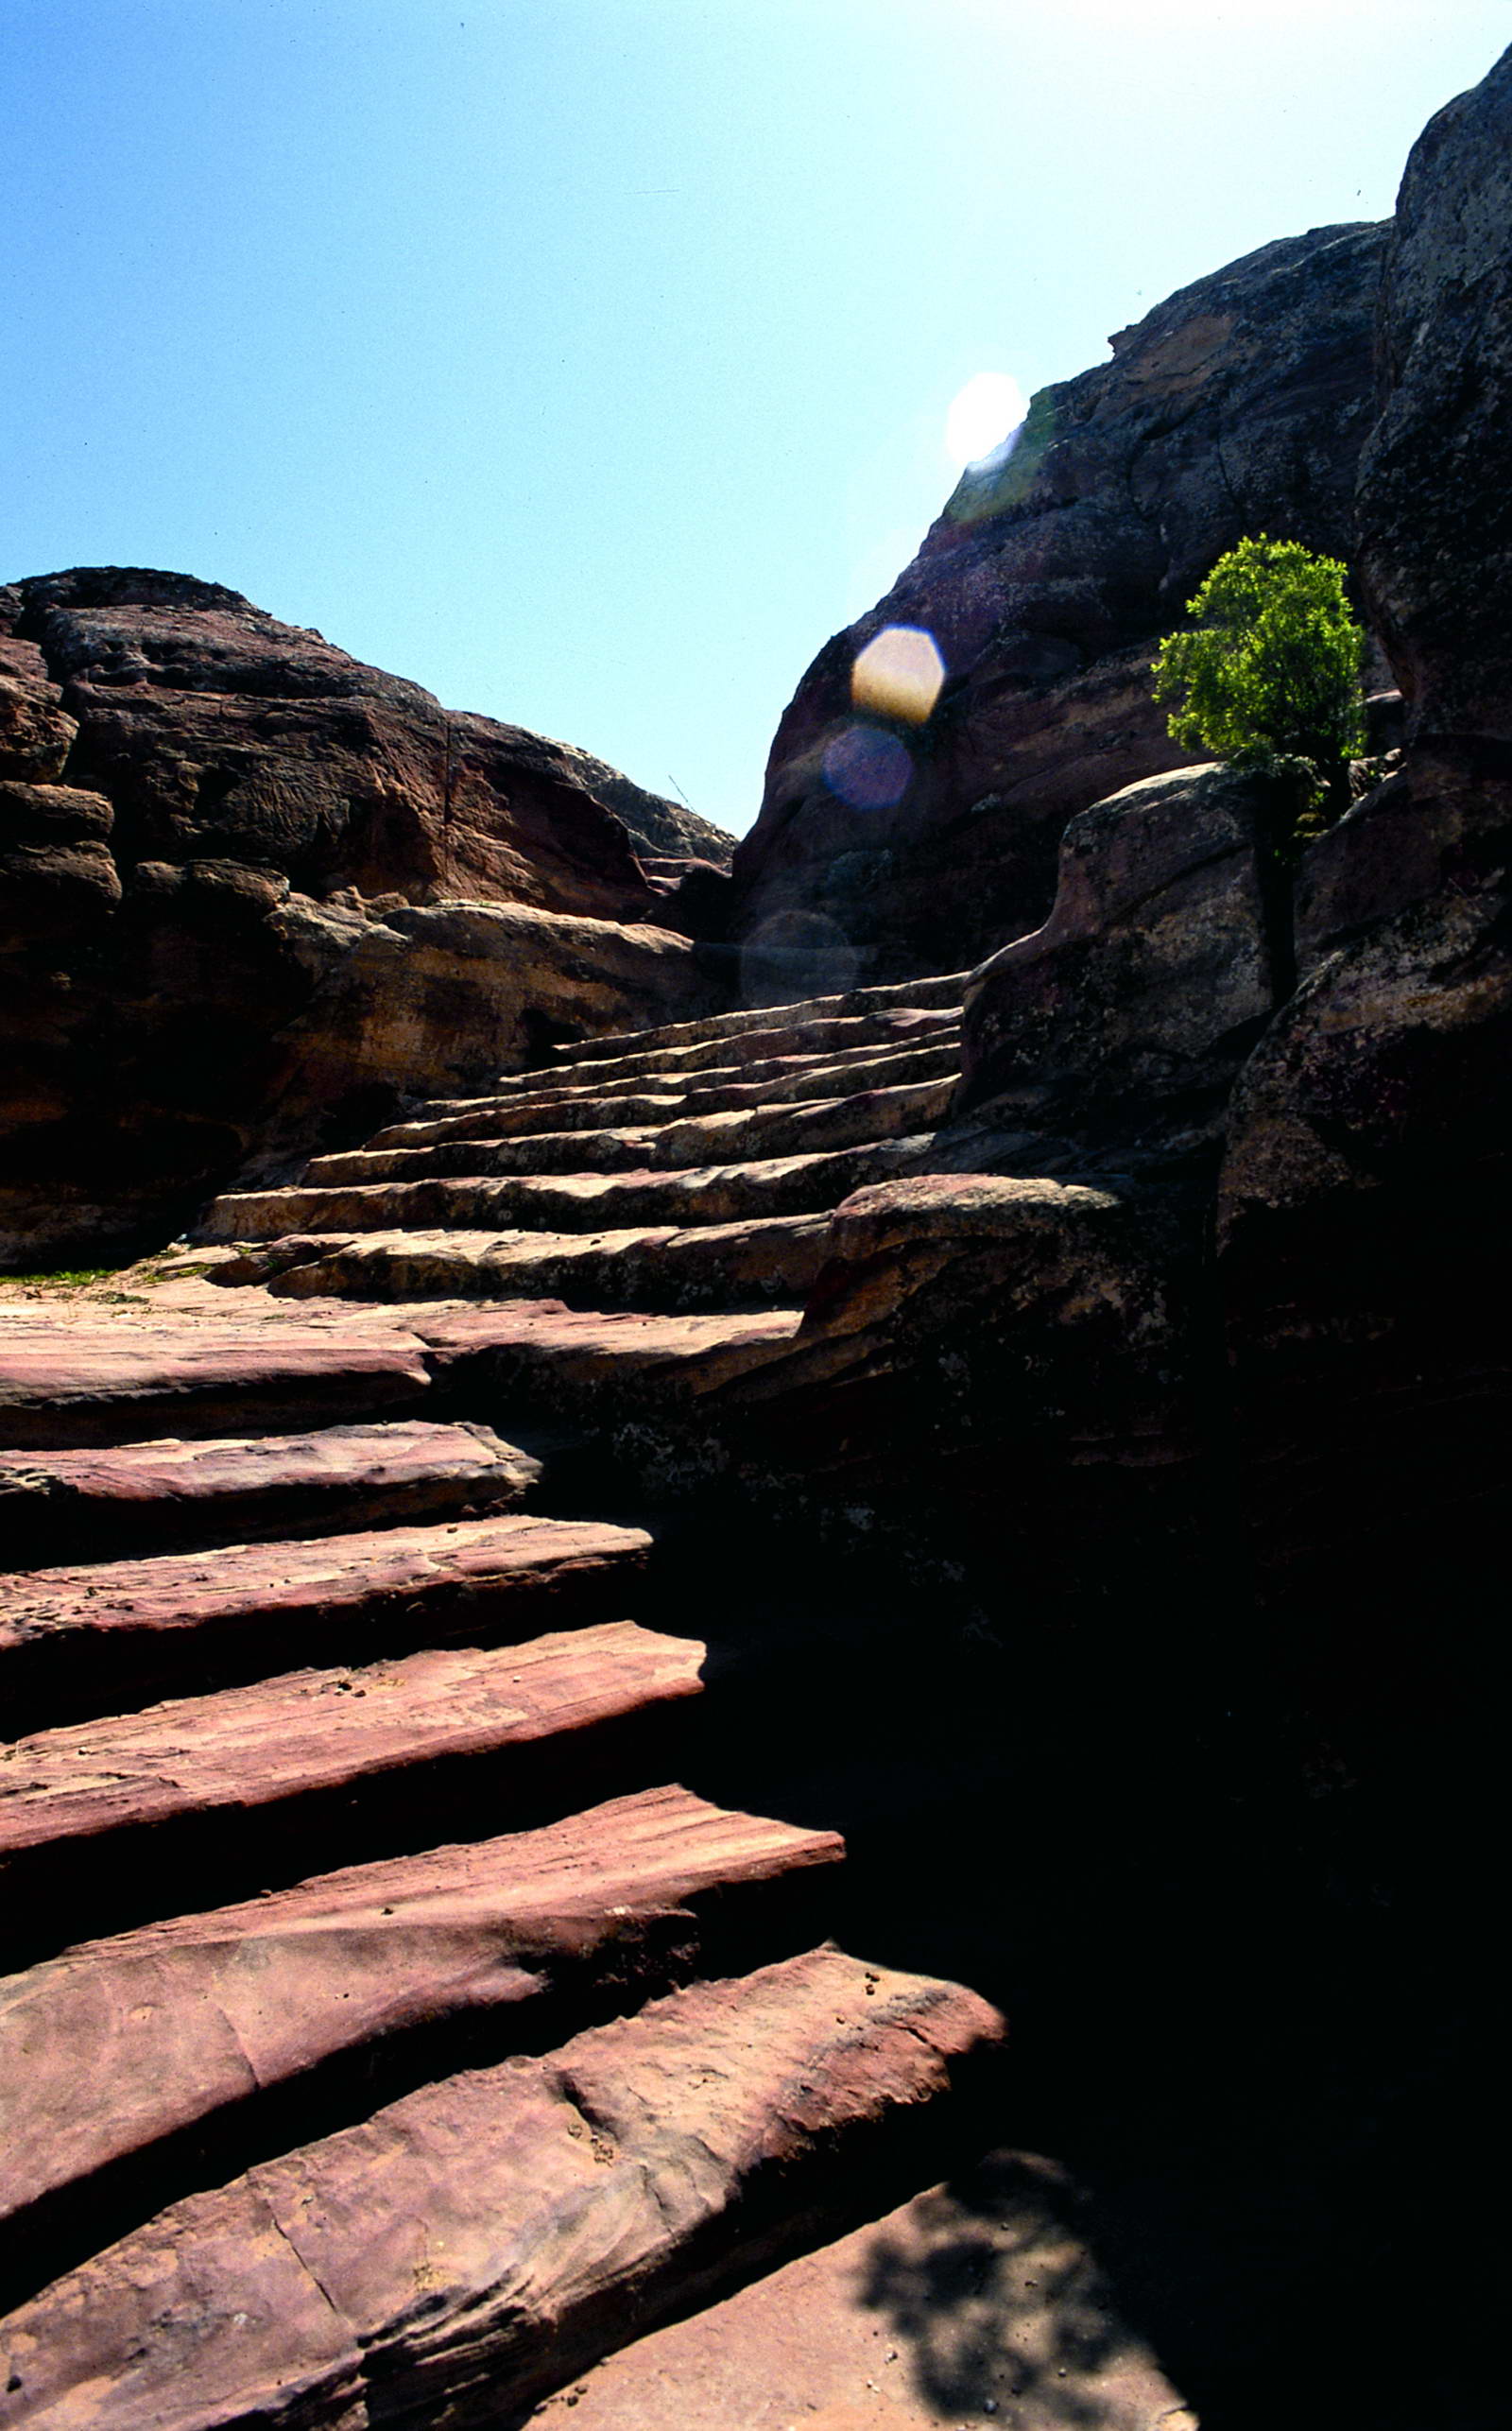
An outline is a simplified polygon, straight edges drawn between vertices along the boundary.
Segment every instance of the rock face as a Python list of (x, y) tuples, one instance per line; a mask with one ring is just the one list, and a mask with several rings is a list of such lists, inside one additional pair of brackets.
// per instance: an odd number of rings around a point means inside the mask
[(1409, 707), (1404, 766), (1307, 855), (1297, 900), (1300, 986), (1259, 1047), (1236, 1093), (1219, 1196), (1220, 1264), (1258, 1559), (1271, 1601), (1293, 1615), (1295, 1664), (1353, 1732), (1420, 1720), (1426, 1741), (1443, 1712), (1462, 1711), (1484, 1659), (1474, 1585), (1504, 1531), (1511, 1350), (1499, 1273), (1509, 1181), (1508, 1049), (1512, 1043), (1508, 864), (1512, 836), (1512, 665), (1503, 604), (1512, 543), (1512, 417), (1506, 399), (1512, 332), (1512, 52), (1480, 84), (1435, 116), (1410, 157), (1387, 249), (1380, 324), (1381, 414), (1361, 458), (1361, 562), (1371, 610)]
[[(735, 853), (735, 922), (756, 987), (782, 993), (782, 956), (805, 957), (815, 985), (828, 957), (833, 983), (960, 966), (1042, 922), (1051, 903), (1057, 839), (1069, 817), (1132, 782), (1180, 765), (1147, 682), (1151, 650), (1224, 549), (1259, 529), (1349, 557), (1355, 463), (1372, 418), (1372, 323), (1384, 229), (1331, 227), (1273, 244), (1180, 292), (1113, 340), (1114, 361), (1038, 394), (1015, 446), (969, 470), (917, 557), (878, 607), (821, 650), (777, 730), (761, 819)], [(929, 716), (888, 716), (887, 685), (864, 684), (860, 714), (851, 690), (856, 657), (887, 627), (924, 628), (942, 659), (943, 686)]]
[(525, 902), (553, 910), (633, 920), (648, 904), (626, 827), (594, 789), (594, 779), (617, 784), (626, 801), (657, 815), (653, 799), (593, 760), (517, 728), (446, 711), (423, 688), (358, 663), (314, 632), (283, 624), (224, 587), (154, 570), (101, 568), (25, 579), (1, 595), (11, 633), (35, 648), (77, 730), (71, 742), (72, 771), (106, 794), (116, 807), (115, 851), (122, 863), (230, 861), (279, 872), (309, 895), (354, 886), (361, 894)]
[(0, 1029), (8, 1178), (0, 1207), (0, 1262), (14, 1266), (109, 1255), (171, 1233), (209, 1191), (237, 1170), (274, 1168), (347, 1123), (359, 1129), (408, 1088), (482, 1079), (556, 1038), (717, 1002), (719, 975), (683, 939), (652, 926), (665, 881), (646, 878), (621, 816), (682, 818), (586, 755), (489, 719), (449, 715), (430, 697), (206, 582), (137, 570), (94, 568), (0, 589)]
[(1512, 56), (1508, 54), (1478, 87), (1448, 105), (1430, 124), (1410, 155), (1386, 250), (1380, 308), (1381, 411), (1362, 457), (1359, 494), (1360, 561), (1372, 614), (1411, 712), (1411, 731), (1418, 736), (1462, 735), (1512, 740), (1512, 639), (1504, 615), (1489, 612), (1512, 579), (1512, 505), (1505, 477), (1512, 451), (1512, 267), (1507, 249), (1512, 202)]
[(1043, 928), (1000, 950), (973, 975), (966, 1008), (964, 1108), (993, 1104), (1001, 1120), (1029, 1130), (1071, 1127), (1083, 1138), (1209, 1119), (1221, 1109), (1243, 1057), (1291, 984), (1289, 881), (1276, 864), (1275, 844), (1297, 802), (1285, 784), (1214, 767), (1144, 780), (1075, 817), (1063, 836), (1056, 906)]

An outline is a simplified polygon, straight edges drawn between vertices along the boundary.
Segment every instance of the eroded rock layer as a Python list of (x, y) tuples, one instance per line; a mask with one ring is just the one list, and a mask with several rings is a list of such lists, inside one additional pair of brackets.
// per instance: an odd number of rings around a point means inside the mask
[[(1355, 465), (1373, 417), (1372, 332), (1384, 228), (1329, 227), (1273, 244), (1183, 290), (1112, 339), (1113, 361), (1037, 395), (1015, 445), (968, 471), (914, 560), (874, 610), (825, 645), (783, 716), (772, 747), (761, 818), (734, 856), (736, 920), (753, 989), (782, 994), (784, 967), (879, 978), (969, 962), (1040, 923), (1051, 907), (1057, 840), (1069, 818), (1129, 784), (1182, 763), (1149, 692), (1149, 657), (1217, 558), (1247, 533), (1264, 531), (1350, 560)], [(857, 657), (892, 627), (923, 629), (938, 652), (943, 685), (933, 707), (883, 678), (852, 690)]]
[(0, 1197), (0, 1262), (11, 1268), (96, 1256), (171, 1234), (198, 1198), (256, 1157), (274, 1166), (308, 1151), (328, 1125), (359, 1122), (424, 1080), (480, 1078), (557, 1038), (719, 1001), (719, 977), (682, 938), (654, 925), (671, 880), (647, 878), (620, 810), (658, 835), (685, 818), (584, 754), (482, 717), (451, 715), (420, 687), (369, 667), (216, 585), (158, 572), (105, 567), (0, 587), (0, 1031), (7, 1172)]

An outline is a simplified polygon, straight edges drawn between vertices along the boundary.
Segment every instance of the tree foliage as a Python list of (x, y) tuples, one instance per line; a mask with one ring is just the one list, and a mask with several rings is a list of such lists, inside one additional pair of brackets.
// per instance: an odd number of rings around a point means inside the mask
[(1346, 763), (1365, 747), (1360, 678), (1366, 637), (1348, 606), (1345, 565), (1291, 542), (1272, 542), (1264, 534), (1246, 539), (1220, 560), (1187, 608), (1194, 628), (1165, 638), (1153, 664), (1156, 700), (1176, 702), (1167, 726), (1173, 739), (1225, 759), (1304, 759), (1316, 770), (1319, 792), (1342, 797), (1347, 785)]

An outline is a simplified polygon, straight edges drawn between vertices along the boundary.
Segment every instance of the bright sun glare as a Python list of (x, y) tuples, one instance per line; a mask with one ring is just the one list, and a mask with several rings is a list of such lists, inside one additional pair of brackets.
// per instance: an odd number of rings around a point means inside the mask
[(971, 378), (954, 398), (946, 416), (945, 443), (950, 459), (962, 469), (989, 454), (1024, 418), (1027, 404), (1016, 380), (1004, 372), (983, 371)]

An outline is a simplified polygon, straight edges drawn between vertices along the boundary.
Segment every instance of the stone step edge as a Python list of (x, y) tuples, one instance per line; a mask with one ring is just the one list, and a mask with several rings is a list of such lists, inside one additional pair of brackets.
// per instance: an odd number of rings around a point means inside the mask
[(690, 1976), (756, 1962), (774, 1929), (814, 1932), (812, 1881), (845, 1858), (841, 1836), (719, 1807), (674, 1784), (611, 1801), (541, 1828), (310, 1877), (289, 1889), (78, 1945), (0, 1985), (0, 2313), (134, 2226), (187, 2187), (234, 2176), (257, 2154), (327, 2132), (422, 2083), (501, 2057), (524, 2036), (539, 2048), (592, 2023), (594, 2009), (622, 2013)]
[(601, 1522), (509, 1514), (478, 1520), (354, 1531), (42, 1569), (0, 1578), (0, 1703), (11, 1732), (85, 1721), (191, 1691), (240, 1684), (287, 1669), (405, 1654), (421, 1645), (491, 1647), (555, 1624), (571, 1626), (623, 1601), (644, 1572), (653, 1544), (646, 1531)]
[(368, 1664), (304, 1670), (84, 1723), (47, 1728), (0, 1747), (0, 1966), (14, 1972), (71, 1943), (150, 1922), (165, 1878), (179, 1908), (209, 1907), (329, 1871), (552, 1820), (572, 1806), (633, 1789), (632, 1762), (643, 1780), (686, 1768), (668, 1760), (667, 1725), (704, 1690), (704, 1643), (616, 1620), (555, 1633), (507, 1648), (430, 1649)]
[(885, 984), (778, 1005), (740, 1009), (681, 1023), (662, 1025), (644, 1030), (606, 1034), (598, 1039), (565, 1042), (552, 1050), (554, 1062), (567, 1062), (589, 1058), (610, 1041), (622, 1041), (633, 1052), (664, 1044), (693, 1043), (724, 1036), (739, 1036), (763, 1027), (782, 1028), (811, 1021), (860, 1017), (868, 1012), (908, 1009), (934, 1009), (961, 1003), (973, 972), (969, 970), (906, 982)]
[[(644, 1226), (589, 1234), (452, 1228), (285, 1234), (266, 1243), (228, 1250), (210, 1279), (226, 1289), (257, 1284), (278, 1298), (335, 1298), (396, 1306), (436, 1297), (517, 1297), (536, 1276), (540, 1287), (578, 1314), (700, 1313), (713, 1306), (735, 1316), (807, 1295), (829, 1254), (830, 1211), (700, 1227)], [(627, 1296), (621, 1308), (607, 1304), (604, 1269), (617, 1261), (627, 1269)], [(708, 1267), (712, 1280), (700, 1290), (697, 1278)], [(592, 1279), (575, 1284), (574, 1267)], [(413, 1282), (404, 1271), (407, 1260), (415, 1269)]]
[[(480, 2390), (496, 2414), (516, 2412), (671, 2309), (731, 2285), (852, 2210), (886, 2157), (919, 2157), (941, 2098), (960, 2089), (1002, 2040), (1002, 2017), (965, 1988), (886, 1971), (827, 1947), (737, 1978), (673, 1993), (628, 2019), (577, 2035), (554, 2053), (448, 2079), (165, 2213), (0, 2324), (0, 2374), (42, 2419), (75, 2420), (85, 2394), (118, 2431), (189, 2431), (255, 2418), (326, 2431), (366, 2421), (477, 2420)], [(181, 2319), (196, 2324), (192, 2362), (158, 2325)]]

